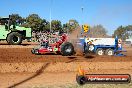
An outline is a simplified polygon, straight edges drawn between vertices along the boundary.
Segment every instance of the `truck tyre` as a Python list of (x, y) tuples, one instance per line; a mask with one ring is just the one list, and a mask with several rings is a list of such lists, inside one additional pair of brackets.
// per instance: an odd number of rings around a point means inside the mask
[(13, 32), (9, 34), (7, 38), (7, 43), (13, 45), (18, 45), (22, 43), (22, 35), (17, 32)]
[(94, 51), (94, 46), (95, 45), (91, 44), (88, 46), (88, 50), (92, 52)]
[(96, 54), (101, 56), (104, 55), (104, 50), (102, 48), (98, 48), (96, 51)]
[(62, 43), (61, 50), (61, 54), (64, 56), (69, 56), (74, 54), (74, 48), (72, 44), (72, 43), (67, 42), (63, 44)]
[(114, 54), (114, 50), (112, 49), (107, 49), (105, 52), (105, 54), (109, 56), (113, 56)]
[(76, 80), (79, 85), (84, 85), (86, 82), (86, 78), (85, 77), (80, 75), (81, 76), (76, 76)]

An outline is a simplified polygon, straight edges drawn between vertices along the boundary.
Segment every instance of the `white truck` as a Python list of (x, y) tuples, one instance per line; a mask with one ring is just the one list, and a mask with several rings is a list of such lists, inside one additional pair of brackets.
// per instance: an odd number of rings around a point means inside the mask
[(122, 48), (121, 39), (115, 38), (85, 38), (84, 41), (82, 37), (82, 39), (80, 38), (80, 40), (83, 40), (81, 41), (83, 45), (83, 41), (85, 43), (84, 46), (84, 51), (90, 51), (97, 54), (98, 55), (110, 55), (108, 56), (117, 55), (123, 55), (119, 53), (122, 52)]

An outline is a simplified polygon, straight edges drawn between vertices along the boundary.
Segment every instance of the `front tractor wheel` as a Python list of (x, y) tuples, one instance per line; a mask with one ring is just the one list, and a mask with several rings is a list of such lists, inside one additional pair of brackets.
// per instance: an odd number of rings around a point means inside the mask
[(22, 35), (17, 32), (13, 32), (9, 34), (7, 38), (7, 43), (13, 45), (18, 45), (22, 43)]
[(74, 45), (73, 47), (72, 43), (67, 42), (65, 43), (61, 46), (61, 54), (64, 56), (69, 56), (74, 54)]
[(33, 49), (31, 50), (32, 54), (39, 55), (40, 54), (38, 49)]

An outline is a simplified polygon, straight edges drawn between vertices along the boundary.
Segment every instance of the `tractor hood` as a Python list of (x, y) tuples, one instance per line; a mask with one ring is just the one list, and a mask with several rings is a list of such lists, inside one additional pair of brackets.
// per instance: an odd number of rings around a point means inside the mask
[(22, 27), (18, 26), (16, 26), (16, 29), (19, 30), (31, 30), (31, 28)]
[(32, 31), (31, 28), (22, 27), (18, 26), (17, 25), (15, 29), (18, 30), (22, 31), (26, 31), (26, 37), (30, 37), (31, 39), (32, 35)]

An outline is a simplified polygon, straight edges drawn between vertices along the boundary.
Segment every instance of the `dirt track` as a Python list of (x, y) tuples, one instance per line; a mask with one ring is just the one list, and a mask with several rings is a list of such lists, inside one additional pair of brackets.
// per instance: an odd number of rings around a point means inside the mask
[(0, 62), (7, 62), (5, 63), (10, 62), (74, 62), (72, 61), (76, 62), (80, 62), (84, 61), (91, 62), (121, 62), (128, 61), (132, 61), (132, 53), (131, 55), (132, 49), (130, 50), (129, 48), (129, 50), (126, 54), (128, 55), (124, 57), (111, 56), (113, 57), (105, 56), (91, 56), (87, 58), (85, 58), (82, 56), (78, 56), (66, 57), (59, 55), (55, 55), (51, 54), (47, 55), (33, 55), (31, 52), (31, 48), (18, 48), (14, 47), (16, 48), (0, 48)]
[[(132, 83), (130, 84), (112, 84), (114, 85), (108, 84), (89, 84), (82, 86), (77, 85), (75, 78), (76, 78), (76, 72), (62, 72), (52, 73), (48, 73), (44, 72), (46, 73), (39, 74), (35, 76), (34, 75), (36, 74), (32, 73), (12, 73), (0, 74), (0, 82), (1, 82), (0, 86), (3, 88), (10, 88), (8, 87), (13, 88), (132, 88)], [(109, 73), (113, 73), (113, 74), (117, 72), (113, 71), (113, 72), (110, 70), (101, 70), (100, 73), (105, 72), (106, 74)], [(119, 72), (117, 73), (122, 73), (126, 71), (127, 70), (118, 70)], [(91, 71), (93, 72), (89, 71), (92, 73), (96, 73), (98, 71)], [(131, 72), (129, 71), (128, 71), (126, 72)]]
[[(31, 52), (31, 48), (35, 46), (36, 45), (24, 44), (20, 46), (13, 46), (5, 44), (3, 44), (1, 45), (0, 46), (0, 84), (1, 82), (0, 87), (4, 88), (6, 87), (13, 86), (17, 84), (16, 88), (29, 88), (33, 86), (40, 86), (59, 85), (72, 84), (76, 84), (75, 79), (76, 72), (77, 70), (77, 66), (79, 65), (83, 66), (87, 71), (88, 69), (88, 73), (106, 73), (104, 74), (111, 73), (123, 73), (132, 74), (131, 69), (132, 71), (132, 48), (128, 47), (124, 48), (127, 50), (126, 55), (128, 56), (123, 57), (111, 56), (113, 57), (103, 56), (95, 56), (95, 55), (88, 58), (84, 58), (83, 56), (78, 56), (66, 57), (59, 55), (55, 55), (51, 54), (47, 55), (33, 55)], [(33, 74), (35, 74), (42, 74), (39, 76)], [(47, 66), (44, 64), (48, 63), (48, 65)], [(23, 72), (25, 73), (20, 73)]]
[(51, 54), (47, 55), (34, 55), (31, 53), (31, 49), (36, 46), (37, 46), (37, 43), (33, 43), (29, 42), (30, 43), (25, 42), (21, 44), (23, 45), (9, 45), (5, 42), (0, 42), (0, 62), (7, 62), (5, 63), (10, 62), (74, 62), (72, 61), (76, 62), (80, 62), (84, 61), (89, 62), (117, 62), (132, 61), (132, 47), (125, 46), (124, 49), (127, 50), (126, 55), (125, 57), (111, 56), (113, 57), (105, 56), (98, 56), (94, 55), (87, 58), (85, 58), (82, 56), (78, 56), (66, 57), (59, 55), (55, 55)]

